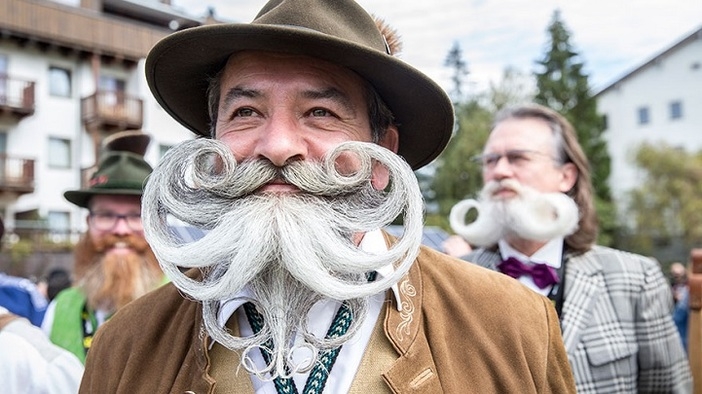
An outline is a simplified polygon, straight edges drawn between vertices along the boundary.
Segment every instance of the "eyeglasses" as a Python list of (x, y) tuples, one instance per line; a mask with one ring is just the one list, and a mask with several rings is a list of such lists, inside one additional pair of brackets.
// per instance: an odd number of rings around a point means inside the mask
[(90, 222), (97, 230), (104, 231), (108, 231), (114, 229), (120, 219), (124, 220), (129, 228), (133, 231), (142, 231), (143, 229), (142, 219), (140, 213), (135, 213), (122, 215), (111, 212), (90, 212), (89, 217)]
[(490, 170), (497, 166), (500, 160), (505, 157), (510, 165), (514, 167), (524, 167), (535, 160), (539, 156), (548, 158), (555, 161), (558, 160), (547, 154), (542, 152), (529, 150), (510, 150), (503, 153), (491, 153), (480, 155), (475, 157), (475, 160), (482, 166), (483, 170)]

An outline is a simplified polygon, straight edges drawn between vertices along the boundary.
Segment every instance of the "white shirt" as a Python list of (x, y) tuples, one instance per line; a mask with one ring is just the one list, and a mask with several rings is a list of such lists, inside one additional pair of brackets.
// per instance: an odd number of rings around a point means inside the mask
[[(32, 394), (36, 393), (63, 394), (77, 393), (83, 372), (83, 365), (75, 355), (51, 343), (48, 338), (41, 330), (24, 319), (16, 319), (5, 326), (0, 332), (0, 384), (3, 393), (13, 393)], [(0, 314), (8, 312), (0, 307)]]
[[(360, 330), (347, 342), (343, 345), (326, 383), (324, 393), (335, 394), (348, 392), (352, 383), (383, 306), (385, 296), (384, 292), (371, 297), (368, 314), (365, 319)], [(328, 300), (315, 305), (308, 314), (310, 331), (316, 336), (320, 338), (324, 337), (341, 303)], [(236, 296), (232, 299), (222, 302), (218, 317), (219, 325), (224, 326), (229, 318), (237, 311), (238, 322), (241, 336), (246, 337), (254, 335), (241, 306), (246, 301)], [(367, 252), (373, 252), (380, 253), (388, 249), (381, 231), (377, 230), (366, 233), (360, 245), (361, 249)], [(252, 375), (252, 382), (256, 394), (277, 394), (273, 381), (263, 381)], [(309, 373), (295, 375), (293, 379), (300, 392), (304, 387)], [(263, 368), (265, 363), (259, 351), (252, 351), (250, 355), (257, 366)], [(391, 264), (378, 270), (378, 274), (385, 277), (395, 272)], [(401, 304), (397, 284), (391, 286), (399, 309)], [(249, 296), (245, 290), (239, 296)], [(301, 336), (297, 335), (296, 341), (302, 340)]]
[[(557, 238), (548, 242), (538, 250), (531, 256), (527, 256), (518, 251), (510, 246), (505, 240), (498, 240), (499, 249), (503, 260), (513, 257), (525, 263), (534, 262), (543, 263), (556, 269), (560, 268), (562, 262), (563, 244), (563, 238)], [(523, 284), (535, 291), (543, 295), (548, 295), (551, 290), (552, 286), (548, 286), (542, 289), (537, 286), (530, 275), (523, 275), (517, 279)]]

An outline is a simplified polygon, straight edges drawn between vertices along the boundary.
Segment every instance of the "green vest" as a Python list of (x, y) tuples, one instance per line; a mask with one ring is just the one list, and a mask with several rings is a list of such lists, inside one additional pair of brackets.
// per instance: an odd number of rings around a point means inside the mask
[[(86, 349), (90, 348), (93, 336), (97, 328), (97, 320), (94, 311), (87, 308), (86, 303), (86, 298), (82, 291), (75, 287), (70, 287), (60, 292), (55, 299), (55, 310), (53, 323), (51, 328), (50, 337), (51, 342), (69, 351), (77, 356), (84, 364), (86, 356)], [(84, 337), (84, 322), (90, 322), (93, 331)], [(168, 283), (169, 279), (164, 275), (159, 286)], [(87, 316), (83, 316), (84, 310), (87, 311)]]
[[(77, 287), (71, 287), (60, 292), (55, 299), (55, 309), (54, 318), (50, 334), (50, 340), (55, 344), (69, 351), (74, 354), (85, 364), (86, 353), (85, 348), (89, 348), (90, 343), (84, 344), (84, 340), (92, 340), (92, 334), (87, 338), (84, 339), (83, 316), (83, 312), (86, 307), (86, 297)], [(88, 311), (89, 315), (86, 320), (90, 321), (93, 328), (93, 334), (96, 329), (97, 321), (93, 311)]]

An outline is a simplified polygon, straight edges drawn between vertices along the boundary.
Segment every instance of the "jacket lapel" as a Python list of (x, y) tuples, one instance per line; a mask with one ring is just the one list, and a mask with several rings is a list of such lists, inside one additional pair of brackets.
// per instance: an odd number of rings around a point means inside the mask
[(422, 287), (421, 274), (418, 264), (414, 263), (408, 274), (398, 283), (401, 302), (399, 309), (394, 301), (387, 304), (384, 330), (386, 335), (400, 356), (383, 376), (390, 389), (395, 393), (431, 392), (443, 392), (437, 376), (436, 368), (427, 341), (421, 330), (422, 324), (421, 318), (422, 302)]
[(561, 324), (562, 328), (562, 335), (567, 353), (572, 355), (584, 329), (592, 319), (592, 310), (598, 296), (603, 293), (605, 284), (603, 275), (602, 264), (597, 260), (592, 258), (591, 251), (577, 256), (566, 256), (566, 285)]

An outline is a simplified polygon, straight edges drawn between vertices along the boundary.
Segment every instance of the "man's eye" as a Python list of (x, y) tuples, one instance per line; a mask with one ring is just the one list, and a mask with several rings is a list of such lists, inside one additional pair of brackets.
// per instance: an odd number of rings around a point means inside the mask
[(495, 165), (499, 160), (501, 156), (497, 155), (487, 155), (483, 157), (483, 163), (490, 166)]
[(331, 116), (331, 112), (325, 109), (321, 108), (316, 108), (310, 111), (311, 116), (318, 117), (320, 117)]
[(511, 163), (524, 163), (528, 161), (529, 161), (529, 159), (526, 155), (526, 154), (519, 152), (518, 153), (514, 152), (516, 153), (511, 153), (507, 155), (508, 161)]
[(235, 111), (235, 116), (240, 117), (249, 117), (254, 115), (254, 113), (253, 109), (249, 108), (240, 108)]

